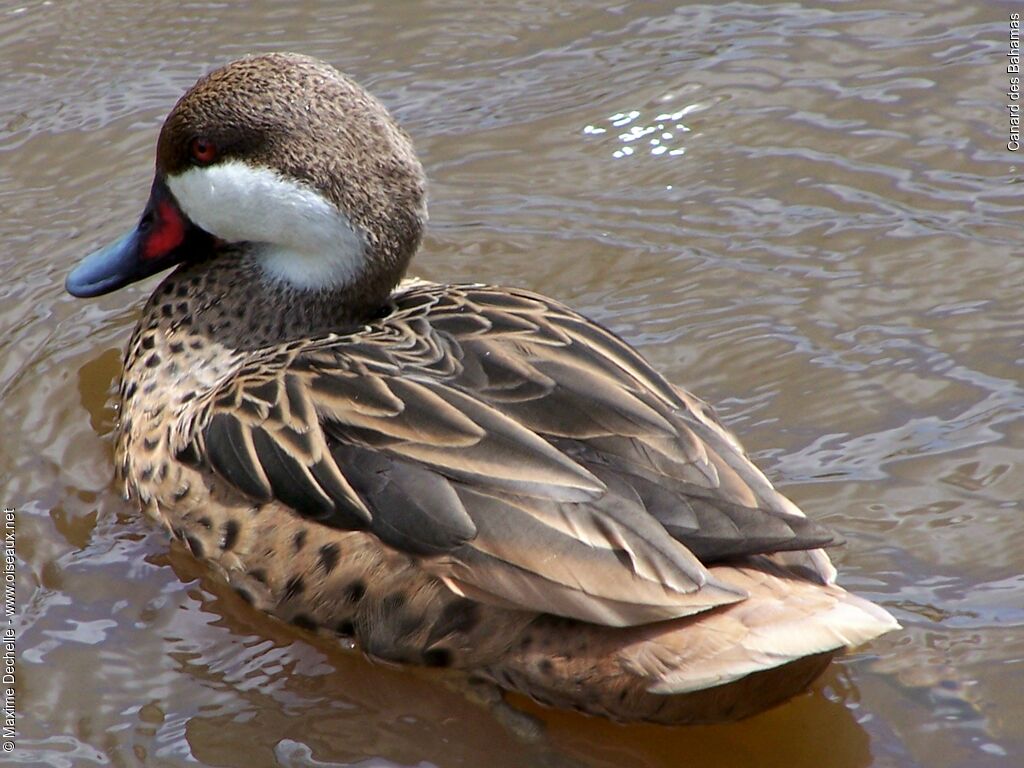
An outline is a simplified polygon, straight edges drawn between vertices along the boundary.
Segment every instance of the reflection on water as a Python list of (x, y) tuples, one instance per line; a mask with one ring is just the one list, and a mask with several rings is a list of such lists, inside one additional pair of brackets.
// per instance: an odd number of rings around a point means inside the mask
[[(607, 118), (608, 128), (588, 125), (582, 130), (585, 135), (596, 136), (610, 133), (615, 134), (622, 146), (611, 153), (614, 158), (628, 157), (638, 153), (648, 153), (653, 156), (667, 155), (676, 156), (685, 154), (685, 148), (682, 144), (682, 134), (690, 132), (690, 128), (680, 121), (687, 115), (708, 108), (701, 104), (691, 104), (672, 112), (661, 112), (655, 116), (647, 119), (643, 118), (640, 111), (635, 109), (628, 112), (619, 112)], [(669, 94), (659, 99), (664, 102), (672, 102), (673, 96)]]
[[(2, 503), (18, 507), (18, 759), (24, 764), (375, 766), (524, 765), (653, 766), (1014, 766), (1024, 760), (1024, 525), (1024, 419), (1020, 159), (1008, 152), (1000, 113), (1009, 28), (1005, 8), (919, 0), (890, 11), (859, 2), (809, 5), (547, 2), (528, 0), (472, 8), (447, 1), (180, 5), (156, 23), (148, 3), (26, 2), (0, 10), (1, 122), (0, 388), (8, 434), (0, 444)], [(430, 278), (507, 282), (556, 295), (620, 331), (674, 379), (715, 402), (761, 464), (811, 514), (844, 533), (850, 544), (839, 556), (843, 584), (893, 609), (905, 628), (835, 665), (811, 693), (743, 724), (700, 728), (626, 727), (522, 704), (548, 723), (549, 745), (522, 745), (436, 673), (387, 669), (254, 614), (123, 501), (111, 481), (112, 388), (125, 342), (151, 282), (91, 302), (71, 301), (60, 288), (72, 261), (131, 224), (148, 189), (155, 132), (170, 105), (201, 71), (242, 53), (283, 48), (320, 56), (351, 72), (390, 104), (417, 142), (431, 177), (431, 231), (416, 268)]]

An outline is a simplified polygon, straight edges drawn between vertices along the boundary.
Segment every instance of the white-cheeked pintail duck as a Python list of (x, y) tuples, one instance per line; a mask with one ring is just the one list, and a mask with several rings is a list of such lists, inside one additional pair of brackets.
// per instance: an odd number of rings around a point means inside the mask
[(667, 381), (617, 335), (550, 298), (521, 289), (403, 279), (421, 240), (427, 216), (424, 172), (409, 139), (381, 104), (353, 81), (318, 60), (290, 53), (243, 58), (205, 76), (177, 102), (160, 131), (152, 195), (134, 232), (83, 260), (65, 281), (74, 296), (94, 297), (174, 266), (148, 300), (127, 349), (121, 382), (115, 468), (131, 498), (256, 607), (305, 629), (351, 638), (371, 659), (453, 668), (545, 703), (618, 719), (675, 723), (729, 720), (758, 712), (805, 689), (836, 654), (899, 626), (885, 610), (840, 588), (824, 550), (838, 539), (774, 489), (707, 404)]

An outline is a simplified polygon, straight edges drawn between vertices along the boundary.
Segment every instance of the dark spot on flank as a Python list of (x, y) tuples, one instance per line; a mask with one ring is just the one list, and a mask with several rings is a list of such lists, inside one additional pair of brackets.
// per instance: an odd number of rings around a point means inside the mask
[(193, 554), (198, 558), (203, 558), (205, 555), (205, 549), (201, 541), (195, 537), (190, 535), (187, 535), (185, 540), (188, 547)]
[(131, 399), (134, 395), (137, 390), (137, 382), (133, 381), (128, 384), (128, 385), (124, 393), (124, 399)]
[(161, 307), (161, 314), (167, 318), (171, 318), (173, 314), (173, 308), (168, 304), (163, 304)]
[(297, 575), (290, 578), (286, 584), (283, 598), (285, 601), (293, 599), (304, 591), (305, 587), (302, 576)]
[(302, 529), (294, 534), (293, 541), (294, 551), (297, 553), (301, 551), (304, 547), (306, 542), (307, 534), (306, 530)]
[(250, 576), (257, 581), (265, 585), (267, 584), (267, 578), (265, 570), (261, 568), (256, 568), (249, 571), (249, 576)]
[(181, 341), (172, 341), (169, 345), (169, 349), (171, 353), (178, 354), (182, 353), (184, 350), (184, 343)]
[(145, 449), (150, 452), (154, 450), (159, 446), (160, 442), (160, 437), (158, 436), (154, 438), (148, 437), (143, 438), (143, 445)]
[(179, 315), (184, 315), (188, 313), (189, 309), (189, 304), (186, 302), (179, 302), (176, 307), (176, 311), (177, 311)]
[(154, 349), (155, 345), (155, 341), (154, 337), (150, 335), (142, 336), (141, 343), (142, 349), (149, 350)]
[(366, 588), (365, 583), (361, 580), (354, 580), (344, 591), (344, 598), (347, 602), (352, 604), (357, 603), (363, 598), (366, 592)]
[(178, 285), (176, 293), (177, 297), (182, 298), (188, 295), (189, 287), (187, 283), (182, 282)]
[(140, 474), (140, 478), (143, 482), (151, 480), (154, 472), (154, 466), (150, 465), (141, 470)]
[(338, 544), (334, 543), (330, 543), (321, 547), (319, 551), (319, 563), (325, 575), (330, 574), (337, 565), (340, 558), (340, 548)]
[(478, 604), (470, 600), (461, 598), (450, 602), (442, 609), (439, 617), (431, 629), (428, 643), (433, 643), (453, 633), (468, 633), (478, 624), (480, 616), (480, 609)]
[(546, 622), (546, 626), (554, 628), (569, 630), (576, 621), (576, 620), (565, 617), (552, 615), (545, 616)]
[(297, 614), (292, 619), (292, 623), (299, 628), (310, 631), (316, 631), (318, 625), (312, 618), (305, 614)]
[(223, 526), (223, 537), (222, 548), (226, 551), (231, 550), (237, 542), (240, 528), (239, 524), (234, 519), (228, 519)]
[(404, 607), (407, 601), (406, 595), (402, 593), (396, 592), (386, 596), (381, 600), (380, 607), (382, 613), (386, 616), (389, 614), (399, 611)]
[(239, 597), (250, 605), (254, 605), (254, 599), (252, 595), (249, 591), (244, 588), (240, 587), (235, 587), (234, 590)]
[(339, 635), (343, 637), (350, 638), (354, 636), (355, 632), (354, 623), (350, 620), (343, 620), (337, 624), (335, 631)]
[(192, 350), (196, 351), (200, 350), (203, 346), (203, 341), (197, 338), (190, 341), (189, 346)]
[(423, 661), (426, 666), (431, 667), (442, 668), (451, 666), (452, 660), (452, 655), (450, 650), (443, 648), (437, 648), (426, 651), (423, 655)]

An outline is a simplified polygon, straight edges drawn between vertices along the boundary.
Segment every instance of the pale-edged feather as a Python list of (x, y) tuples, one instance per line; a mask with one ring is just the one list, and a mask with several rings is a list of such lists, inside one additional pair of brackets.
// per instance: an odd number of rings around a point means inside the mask
[(742, 567), (718, 566), (710, 568), (711, 574), (745, 589), (748, 599), (725, 610), (710, 611), (652, 631), (637, 627), (635, 641), (623, 651), (622, 659), (633, 671), (650, 679), (649, 692), (661, 694), (677, 694), (723, 685), (760, 670), (777, 667), (803, 657), (859, 645), (900, 626), (885, 610), (836, 586), (825, 586), (804, 580), (762, 558), (754, 558)]
[(446, 553), (476, 536), (478, 529), (449, 480), (442, 475), (413, 463), (388, 457), (379, 452), (337, 442), (332, 452), (338, 465), (345, 467), (345, 472), (354, 489), (370, 508), (387, 512), (374, 515), (370, 530), (386, 543), (400, 550), (420, 555), (436, 555)]

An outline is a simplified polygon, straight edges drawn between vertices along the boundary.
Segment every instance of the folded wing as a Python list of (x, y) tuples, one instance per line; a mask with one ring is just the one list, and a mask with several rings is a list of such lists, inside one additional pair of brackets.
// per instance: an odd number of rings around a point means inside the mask
[(395, 309), (382, 320), (354, 334), (285, 345), (262, 354), (201, 399), (182, 426), (181, 459), (213, 472), (259, 503), (275, 500), (327, 526), (372, 532), (390, 546), (418, 557), (456, 591), (477, 599), (619, 627), (689, 615), (746, 597), (745, 588), (713, 576), (707, 565), (763, 553), (798, 552), (826, 580), (829, 567), (823, 553), (808, 554), (835, 539), (774, 490), (704, 403), (667, 383), (637, 353), (610, 332), (550, 300), (527, 293), (476, 286), (456, 288), (421, 284), (395, 296)]

